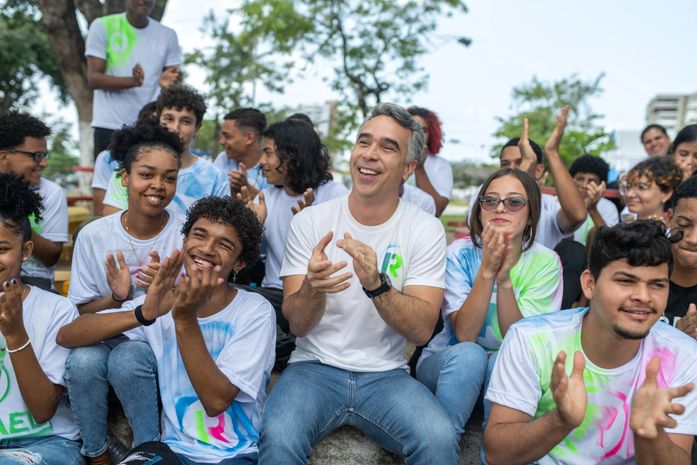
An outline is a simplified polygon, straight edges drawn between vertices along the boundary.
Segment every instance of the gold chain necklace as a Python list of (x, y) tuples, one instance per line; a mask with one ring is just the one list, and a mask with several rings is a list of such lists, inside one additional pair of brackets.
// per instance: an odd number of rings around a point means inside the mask
[[(128, 209), (123, 214), (123, 218), (124, 228), (127, 233), (128, 242), (135, 258), (136, 258), (138, 262), (138, 266), (141, 266), (143, 264), (140, 256), (136, 253), (135, 248), (132, 242), (129, 228), (128, 223)], [(159, 230), (156, 235), (151, 238), (154, 239), (162, 232), (167, 223), (169, 218), (169, 214), (164, 215), (164, 220)], [(153, 239), (153, 242), (150, 248), (146, 254), (146, 258), (151, 253), (156, 243)]]

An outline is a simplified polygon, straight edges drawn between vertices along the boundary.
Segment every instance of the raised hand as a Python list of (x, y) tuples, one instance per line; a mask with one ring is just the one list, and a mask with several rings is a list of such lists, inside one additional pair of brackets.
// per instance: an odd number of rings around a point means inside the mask
[(559, 154), (559, 149), (568, 119), (569, 107), (570, 106), (566, 105), (561, 109), (561, 113), (557, 117), (557, 123), (550, 137), (545, 145), (545, 151), (548, 155), (549, 153)]
[(134, 87), (139, 87), (143, 85), (145, 76), (144, 75), (144, 71), (141, 65), (138, 62), (132, 69), (132, 76), (134, 83)]
[(676, 324), (676, 328), (688, 335), (696, 339), (697, 339), (697, 306), (693, 303), (691, 303), (685, 316), (678, 320)]
[(136, 278), (135, 285), (146, 290), (147, 290), (153, 279), (160, 267), (160, 259), (159, 255), (157, 251), (153, 251), (148, 254), (151, 258), (150, 262), (146, 265), (141, 267), (135, 277)]
[(298, 213), (303, 209), (312, 204), (315, 200), (314, 192), (312, 188), (309, 188), (303, 193), (303, 199), (297, 201), (298, 207), (290, 207), (294, 215)]
[(537, 157), (530, 143), (528, 134), (529, 130), (528, 123), (528, 119), (524, 117), (522, 131), (519, 139), (518, 146), (521, 153), (521, 163), (519, 169), (526, 172), (531, 173), (533, 167), (537, 166)]
[(677, 426), (677, 422), (668, 415), (681, 415), (685, 410), (683, 405), (671, 402), (673, 399), (685, 396), (695, 387), (692, 383), (678, 387), (662, 388), (657, 385), (657, 376), (660, 369), (660, 359), (655, 355), (646, 366), (646, 378), (643, 384), (634, 394), (632, 401), (630, 420), (630, 426), (633, 432), (640, 437), (647, 439), (655, 439), (664, 428), (673, 428)]
[(585, 416), (587, 401), (587, 392), (583, 378), (583, 374), (585, 367), (585, 362), (583, 354), (577, 351), (574, 354), (574, 361), (571, 376), (567, 376), (565, 370), (566, 352), (562, 351), (558, 354), (554, 364), (550, 385), (555, 403), (557, 407), (557, 412), (562, 422), (567, 428), (572, 429), (577, 427), (582, 423)]
[(517, 262), (515, 254), (513, 253), (512, 232), (506, 232), (504, 233), (498, 233), (499, 237), (499, 246), (502, 250), (500, 252), (502, 257), (500, 263), (500, 267), (496, 277), (497, 282), (499, 285), (510, 282), (510, 272)]
[(132, 283), (130, 271), (122, 252), (117, 252), (116, 255), (112, 254), (108, 254), (105, 262), (106, 268), (106, 274), (107, 282), (114, 296), (119, 300), (126, 300), (130, 295)]
[[(23, 320), (23, 314), (22, 297), (23, 287), (17, 279), (3, 282), (0, 289), (0, 330), (7, 340), (16, 338), (20, 341), (10, 341), (14, 344), (16, 342), (23, 343), (26, 339), (26, 333)], [(18, 347), (11, 347), (14, 349)]]
[(377, 288), (381, 285), (380, 274), (378, 269), (377, 256), (374, 250), (368, 245), (360, 241), (353, 239), (349, 233), (344, 233), (344, 239), (337, 241), (337, 247), (341, 248), (352, 257), (354, 271), (362, 286), (368, 290), (372, 290)]
[(237, 198), (245, 203), (245, 205), (253, 211), (257, 216), (259, 220), (263, 225), (267, 216), (267, 209), (264, 195), (263, 191), (259, 191), (257, 196), (258, 202), (255, 204), (254, 199), (247, 187), (242, 187), (241, 192), (237, 194)]
[(307, 282), (316, 292), (327, 293), (336, 293), (347, 289), (351, 283), (347, 281), (352, 277), (352, 272), (346, 272), (336, 275), (334, 274), (347, 267), (347, 261), (342, 261), (335, 263), (331, 262), (325, 252), (325, 248), (331, 241), (333, 237), (333, 232), (328, 232), (313, 249), (309, 263), (306, 278)]
[(505, 248), (504, 239), (502, 233), (498, 232), (495, 227), (490, 224), (486, 224), (483, 229), (481, 240), (482, 242), (482, 262), (480, 269), (486, 279), (492, 279), (496, 278), (500, 271), (504, 256)]
[(176, 66), (172, 66), (164, 69), (159, 79), (159, 84), (161, 88), (167, 88), (176, 83), (179, 79), (180, 75), (180, 69)]
[(229, 182), (232, 196), (233, 195), (240, 193), (242, 188), (246, 187), (250, 194), (253, 199), (259, 191), (253, 186), (249, 184), (247, 176), (247, 168), (244, 163), (239, 162), (238, 166), (238, 170), (233, 170), (227, 173)]
[(217, 265), (215, 267), (202, 269), (196, 268), (189, 270), (188, 274), (180, 279), (175, 291), (176, 296), (172, 308), (172, 315), (175, 320), (184, 321), (188, 321), (195, 320), (199, 311), (207, 304), (215, 287), (225, 283), (224, 279), (220, 277), (221, 266)]
[(171, 309), (176, 297), (176, 281), (180, 274), (184, 258), (184, 254), (178, 250), (174, 250), (172, 254), (163, 260), (155, 274), (148, 288), (146, 298), (142, 308), (143, 316), (147, 319), (154, 319), (166, 313)]
[(588, 183), (585, 189), (587, 194), (583, 198), (587, 208), (593, 208), (597, 206), (597, 204), (604, 194), (606, 189), (606, 184), (603, 180), (599, 185), (592, 182)]

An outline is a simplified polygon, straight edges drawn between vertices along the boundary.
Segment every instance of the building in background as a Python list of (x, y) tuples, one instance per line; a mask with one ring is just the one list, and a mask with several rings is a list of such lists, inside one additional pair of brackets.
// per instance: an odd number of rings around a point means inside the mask
[(688, 124), (697, 122), (697, 92), (685, 95), (671, 94), (659, 94), (652, 98), (648, 104), (646, 118), (647, 124), (659, 124), (663, 126), (673, 134), (677, 133), (681, 128)]

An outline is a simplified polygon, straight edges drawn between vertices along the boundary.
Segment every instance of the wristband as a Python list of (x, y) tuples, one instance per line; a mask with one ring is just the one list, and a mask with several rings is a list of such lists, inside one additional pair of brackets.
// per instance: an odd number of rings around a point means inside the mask
[(115, 294), (116, 293), (112, 292), (112, 296), (111, 297), (113, 301), (120, 304), (123, 303), (128, 300), (128, 297), (127, 297), (123, 299), (118, 299)]
[(138, 322), (140, 323), (144, 326), (149, 326), (153, 324), (156, 320), (157, 319), (148, 320), (145, 318), (142, 312), (142, 305), (138, 305), (134, 310), (134, 314)]
[(27, 341), (27, 342), (20, 347), (16, 349), (9, 349), (11, 348), (7, 347), (7, 353), (11, 353), (9, 354), (15, 353), (21, 351), (29, 346), (31, 342), (29, 338)]

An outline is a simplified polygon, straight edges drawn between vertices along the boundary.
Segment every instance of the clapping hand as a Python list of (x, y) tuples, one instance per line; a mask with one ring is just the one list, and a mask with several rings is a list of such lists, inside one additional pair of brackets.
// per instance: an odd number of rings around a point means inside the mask
[(550, 385), (555, 403), (557, 407), (556, 411), (565, 428), (573, 429), (581, 425), (585, 416), (587, 401), (587, 393), (583, 377), (583, 373), (585, 368), (585, 362), (583, 354), (577, 351), (574, 354), (573, 369), (570, 376), (566, 376), (565, 365), (567, 354), (562, 350), (557, 356), (552, 370), (551, 385)]
[(313, 249), (308, 266), (306, 278), (307, 282), (316, 292), (325, 293), (336, 293), (347, 289), (351, 283), (347, 281), (352, 277), (352, 272), (346, 272), (336, 275), (334, 274), (347, 267), (347, 261), (342, 261), (335, 263), (331, 262), (325, 252), (325, 248), (331, 241), (334, 233), (330, 232), (325, 235)]

